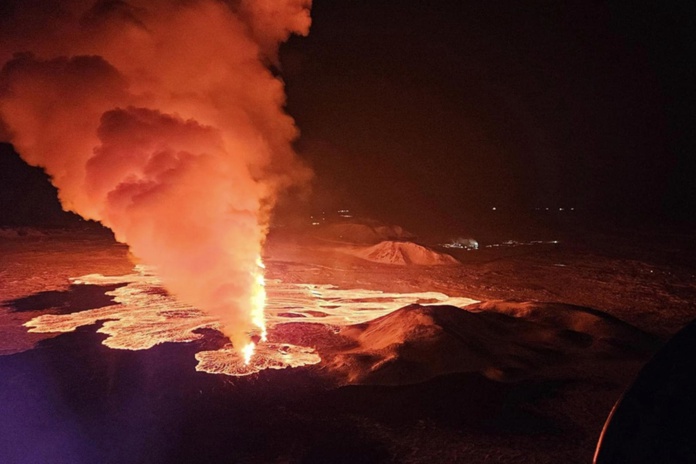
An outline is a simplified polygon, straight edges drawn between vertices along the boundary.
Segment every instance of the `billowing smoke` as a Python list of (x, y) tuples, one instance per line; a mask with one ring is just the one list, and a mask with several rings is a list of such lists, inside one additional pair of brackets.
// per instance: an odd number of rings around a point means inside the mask
[(17, 1), (5, 3), (0, 32), (0, 116), (16, 149), (29, 164), (44, 167), (58, 189), (62, 207), (105, 225), (143, 261), (155, 266), (169, 291), (185, 302), (218, 316), (236, 347), (243, 346), (256, 326), (251, 306), (259, 291), (258, 267), (270, 211), (280, 190), (309, 179), (309, 170), (297, 159), (291, 145), (298, 133), (293, 121), (284, 111), (284, 85), (267, 67), (276, 64), (278, 45), (293, 33), (308, 33), (310, 0), (55, 0)]

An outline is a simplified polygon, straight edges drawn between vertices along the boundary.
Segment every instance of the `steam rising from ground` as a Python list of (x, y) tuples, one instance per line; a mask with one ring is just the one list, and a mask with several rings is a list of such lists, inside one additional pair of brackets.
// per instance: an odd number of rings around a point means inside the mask
[(283, 84), (266, 66), (277, 62), (277, 46), (293, 33), (308, 33), (310, 0), (203, 0), (57, 1), (8, 3), (5, 18), (0, 20), (0, 61), (5, 63), (0, 75), (0, 123), (8, 128), (10, 140), (28, 164), (44, 167), (58, 190), (63, 208), (104, 224), (142, 260), (156, 267), (167, 289), (182, 301), (215, 315), (237, 348), (247, 343), (255, 326), (249, 305), (261, 291), (258, 264), (269, 214), (279, 190), (309, 179), (309, 170), (298, 161), (290, 144), (298, 134), (293, 121), (283, 110), (285, 100)]

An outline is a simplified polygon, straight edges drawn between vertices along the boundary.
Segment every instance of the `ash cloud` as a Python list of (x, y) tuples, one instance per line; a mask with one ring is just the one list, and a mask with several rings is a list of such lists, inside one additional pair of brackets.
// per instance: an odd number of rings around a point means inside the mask
[(0, 29), (0, 120), (16, 149), (29, 164), (43, 167), (53, 180), (64, 208), (104, 224), (142, 260), (155, 266), (169, 291), (185, 302), (218, 316), (236, 347), (246, 342), (253, 326), (249, 305), (254, 295), (254, 278), (271, 210), (281, 190), (308, 181), (312, 172), (298, 159), (291, 146), (298, 133), (291, 117), (284, 112), (284, 85), (266, 66), (277, 63), (277, 46), (292, 34), (308, 34), (311, 0), (246, 0), (226, 2), (212, 0), (98, 1), (74, 0), (68, 1), (7, 3)]

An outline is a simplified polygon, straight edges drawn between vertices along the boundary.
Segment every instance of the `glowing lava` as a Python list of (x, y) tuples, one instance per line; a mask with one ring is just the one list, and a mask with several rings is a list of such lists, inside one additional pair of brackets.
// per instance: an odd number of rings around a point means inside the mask
[(252, 357), (255, 351), (256, 346), (254, 342), (249, 343), (243, 347), (241, 351), (243, 355), (244, 363), (247, 365), (249, 365)]
[(287, 344), (271, 343), (265, 343), (259, 345), (255, 356), (251, 359), (246, 359), (233, 349), (224, 349), (213, 351), (203, 351), (196, 353), (195, 357), (198, 361), (197, 371), (222, 374), (233, 376), (244, 376), (268, 369), (283, 369), (318, 364), (322, 360), (314, 349)]
[[(214, 351), (202, 351), (196, 354), (198, 371), (235, 376), (249, 375), (265, 369), (280, 369), (317, 364), (322, 361), (315, 349), (282, 343), (267, 334), (266, 322), (270, 330), (278, 325), (298, 322), (319, 324), (337, 327), (363, 323), (386, 315), (409, 304), (466, 306), (477, 301), (462, 297), (450, 297), (440, 292), (392, 293), (360, 289), (340, 289), (330, 285), (301, 284), (285, 283), (279, 280), (263, 281), (262, 267), (258, 266), (255, 314), (259, 317), (257, 328), (261, 331), (258, 339), (252, 335), (252, 341), (239, 350), (226, 346)], [(30, 332), (49, 333), (74, 331), (78, 327), (104, 322), (97, 332), (108, 335), (102, 344), (115, 349), (144, 350), (165, 342), (190, 342), (202, 339), (201, 329), (221, 330), (221, 323), (216, 318), (180, 302), (165, 291), (159, 278), (144, 266), (138, 266), (134, 274), (119, 276), (88, 275), (70, 280), (77, 285), (123, 285), (105, 294), (114, 297), (113, 305), (66, 314), (49, 314), (36, 317), (25, 324)], [(269, 339), (263, 343), (256, 343), (265, 337)]]

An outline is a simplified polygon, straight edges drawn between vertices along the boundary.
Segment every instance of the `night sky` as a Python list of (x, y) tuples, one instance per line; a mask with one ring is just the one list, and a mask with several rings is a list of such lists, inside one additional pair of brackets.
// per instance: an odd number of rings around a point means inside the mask
[(694, 67), (693, 15), (686, 2), (652, 2), (653, 6), (625, 5), (603, 2), (564, 2), (330, 1), (316, 0), (310, 37), (294, 39), (283, 49), (284, 74), (288, 87), (289, 109), (304, 134), (297, 148), (316, 167), (316, 207), (341, 203), (412, 225), (414, 219), (448, 223), (467, 222), (491, 208), (522, 215), (535, 208), (576, 208), (577, 213), (619, 220), (691, 220), (694, 203), (694, 137), (692, 132)]
[[(282, 75), (287, 84), (288, 110), (303, 133), (296, 147), (316, 172), (310, 203), (315, 209), (350, 208), (413, 228), (417, 222), (435, 222), (450, 226), (469, 222), (495, 207), (504, 214), (526, 215), (538, 208), (575, 208), (577, 214), (618, 220), (693, 223), (696, 203), (693, 120), (694, 116), (694, 15), (688, 1), (646, 2), (552, 1), (502, 2), (314, 0), (312, 33), (306, 38), (294, 37), (281, 50)], [(41, 176), (21, 165), (6, 144), (0, 154), (0, 223), (33, 221), (32, 212), (45, 208), (39, 216), (54, 218), (55, 201), (43, 201), (55, 194), (41, 182)]]

